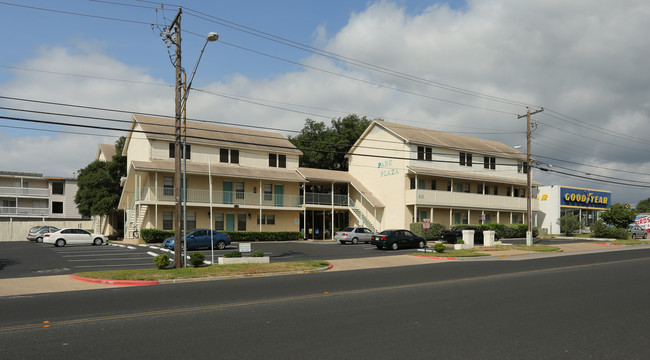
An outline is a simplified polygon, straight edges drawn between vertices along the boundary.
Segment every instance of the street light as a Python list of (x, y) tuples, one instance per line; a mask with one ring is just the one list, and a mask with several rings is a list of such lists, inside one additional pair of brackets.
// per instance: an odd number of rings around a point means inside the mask
[(205, 49), (208, 43), (211, 42), (217, 41), (219, 37), (218, 33), (214, 32), (210, 32), (207, 36), (191, 75), (189, 83), (186, 82), (186, 75), (183, 70), (184, 75), (183, 86), (183, 96), (181, 101), (181, 105), (183, 120), (183, 144), (182, 149), (183, 159), (182, 184), (183, 194), (182, 198), (183, 206), (183, 252), (184, 266), (187, 267), (187, 243), (186, 239), (187, 229), (187, 221), (186, 217), (187, 213), (187, 191), (186, 184), (187, 186), (186, 177), (187, 171), (186, 164), (187, 154), (186, 156), (187, 146), (186, 142), (187, 138), (186, 133), (187, 133), (186, 120), (186, 108), (187, 101), (193, 80)]

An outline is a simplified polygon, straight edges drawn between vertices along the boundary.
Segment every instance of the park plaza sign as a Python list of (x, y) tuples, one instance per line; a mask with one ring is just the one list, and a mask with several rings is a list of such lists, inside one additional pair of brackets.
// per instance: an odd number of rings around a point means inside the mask
[(569, 206), (595, 208), (609, 208), (611, 204), (611, 193), (609, 192), (592, 190), (587, 189), (569, 188), (562, 187), (560, 192), (561, 200), (561, 206)]

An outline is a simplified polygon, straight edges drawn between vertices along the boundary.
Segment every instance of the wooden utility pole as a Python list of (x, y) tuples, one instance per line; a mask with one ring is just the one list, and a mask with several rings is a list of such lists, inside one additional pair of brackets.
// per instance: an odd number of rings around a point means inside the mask
[(182, 8), (179, 7), (178, 12), (168, 29), (174, 29), (174, 42), (176, 46), (175, 61), (175, 157), (174, 188), (175, 199), (174, 224), (174, 263), (176, 268), (184, 267), (181, 259), (181, 221), (182, 217), (181, 196), (181, 157), (184, 153), (184, 149), (181, 149), (182, 145), (181, 136), (181, 128), (183, 88), (181, 60), (181, 20)]
[(527, 108), (527, 114), (518, 116), (518, 119), (525, 117), (527, 118), (527, 130), (526, 134), (527, 140), (527, 146), (526, 165), (525, 167), (527, 175), (527, 225), (526, 244), (531, 247), (532, 243), (532, 184), (531, 151), (531, 116), (545, 110), (542, 108), (533, 112), (530, 111), (530, 108)]

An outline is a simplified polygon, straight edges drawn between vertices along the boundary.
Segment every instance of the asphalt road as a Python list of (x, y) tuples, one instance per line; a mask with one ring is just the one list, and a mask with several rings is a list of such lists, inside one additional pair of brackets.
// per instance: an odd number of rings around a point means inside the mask
[[(25, 241), (0, 242), (0, 279), (9, 278), (70, 274), (79, 272), (92, 271), (145, 268), (154, 268), (153, 261), (154, 257), (165, 252), (160, 249), (159, 244), (152, 244), (153, 248), (134, 245), (121, 247), (109, 245), (96, 246), (88, 245), (67, 245), (61, 248), (57, 248), (50, 244), (41, 244)], [(252, 243), (252, 250), (262, 250), (274, 262), (304, 260), (315, 260), (356, 258), (374, 256), (388, 256), (413, 252), (413, 249), (401, 249), (397, 251), (379, 250), (368, 244), (346, 245), (330, 242), (317, 243), (313, 242), (284, 242), (280, 243)], [(234, 243), (223, 250), (214, 250), (215, 262), (217, 257), (238, 249), (238, 245)], [(207, 261), (211, 261), (211, 249), (202, 249)], [(172, 259), (174, 254), (167, 253)], [(189, 255), (195, 251), (188, 251)]]
[(64, 358), (68, 359), (109, 358), (189, 358), (194, 357), (288, 359), (396, 359), (649, 359), (650, 302), (650, 250), (635, 250), (512, 261), (452, 262), (393, 268), (215, 281), (0, 298), (0, 358)]

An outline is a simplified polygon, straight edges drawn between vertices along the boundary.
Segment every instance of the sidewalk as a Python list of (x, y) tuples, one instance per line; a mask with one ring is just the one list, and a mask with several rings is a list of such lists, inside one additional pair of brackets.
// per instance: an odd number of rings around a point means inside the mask
[[(34, 294), (84, 290), (107, 289), (130, 285), (98, 284), (77, 280), (67, 275), (55, 275), (51, 276), (20, 278), (0, 279), (0, 297), (9, 296), (18, 296)], [(477, 261), (522, 260), (547, 257), (589, 253), (615, 251), (633, 248), (629, 247), (608, 246), (604, 244), (588, 242), (580, 243), (558, 244), (554, 246), (561, 248), (562, 252), (534, 252), (518, 250), (490, 251), (480, 251), (492, 255), (488, 257), (458, 258), (457, 261)], [(424, 257), (408, 255), (397, 255), (363, 258), (328, 260), (333, 265), (331, 271), (342, 271), (415, 265), (446, 262), (450, 260), (444, 258), (444, 254), (437, 254), (432, 252), (430, 257)]]

